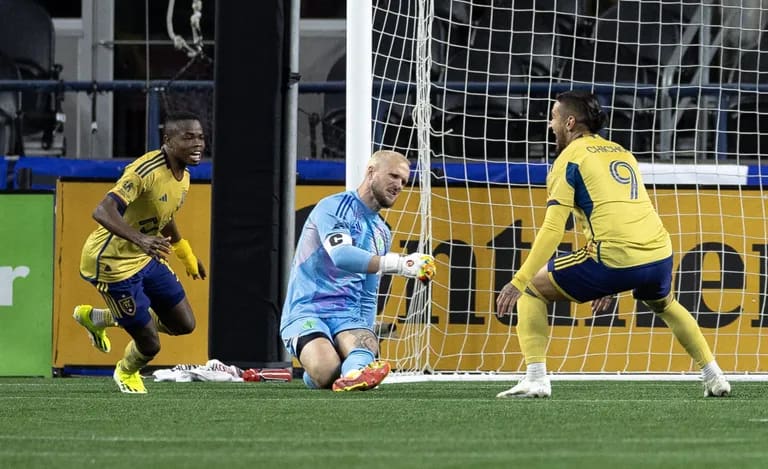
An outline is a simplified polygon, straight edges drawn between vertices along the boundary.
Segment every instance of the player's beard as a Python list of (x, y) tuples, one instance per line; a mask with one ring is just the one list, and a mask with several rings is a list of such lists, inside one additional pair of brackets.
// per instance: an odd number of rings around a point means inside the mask
[(396, 195), (391, 201), (386, 197), (390, 194), (385, 189), (381, 189), (377, 184), (372, 184), (371, 189), (374, 198), (380, 207), (385, 208), (389, 208), (393, 206), (396, 199)]
[(555, 156), (559, 156), (562, 151), (564, 150), (567, 145), (566, 140), (566, 136), (564, 132), (561, 134), (553, 130), (553, 133), (555, 137), (556, 148), (555, 151)]

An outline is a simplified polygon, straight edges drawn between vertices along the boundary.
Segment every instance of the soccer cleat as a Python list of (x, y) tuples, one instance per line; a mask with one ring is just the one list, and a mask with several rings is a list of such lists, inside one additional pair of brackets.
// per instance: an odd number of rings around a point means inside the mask
[(549, 378), (546, 377), (538, 379), (530, 379), (525, 375), (516, 385), (511, 388), (496, 395), (497, 398), (547, 398), (551, 396), (551, 384)]
[(332, 390), (336, 392), (353, 391), (364, 391), (374, 388), (382, 382), (391, 370), (390, 364), (385, 361), (374, 361), (361, 370), (353, 370), (345, 376), (340, 377), (333, 383)]
[(730, 395), (731, 387), (724, 375), (720, 374), (710, 379), (706, 379), (703, 381), (704, 389), (704, 397), (725, 397)]
[(128, 373), (122, 370), (121, 361), (116, 365), (113, 375), (114, 380), (121, 392), (132, 394), (146, 394), (147, 392), (141, 376), (138, 371), (133, 373)]
[(94, 325), (91, 319), (90, 315), (93, 309), (92, 305), (79, 305), (74, 308), (73, 317), (79, 324), (85, 328), (93, 346), (103, 353), (109, 353), (111, 349), (111, 343), (106, 333), (106, 328)]

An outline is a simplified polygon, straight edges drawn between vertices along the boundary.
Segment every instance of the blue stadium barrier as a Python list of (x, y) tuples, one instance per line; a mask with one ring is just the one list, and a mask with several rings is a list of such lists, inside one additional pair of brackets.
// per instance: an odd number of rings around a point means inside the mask
[[(55, 188), (57, 178), (71, 178), (116, 181), (131, 159), (88, 160), (48, 157), (22, 157), (13, 166), (13, 188), (19, 188), (22, 171), (30, 171), (31, 190), (49, 190)], [(545, 186), (549, 165), (545, 163), (502, 162), (474, 163), (456, 163), (436, 162), (431, 165), (430, 171), (433, 179), (450, 185), (454, 184), (529, 185)], [(704, 180), (686, 170), (671, 177), (667, 174), (663, 181), (656, 184), (715, 184), (760, 187), (768, 187), (768, 166), (754, 165), (727, 165), (719, 164), (714, 175), (706, 170), (706, 165), (698, 165), (701, 173), (708, 177)], [(345, 161), (335, 160), (298, 160), (297, 165), (297, 182), (302, 183), (344, 184), (346, 173)], [(189, 167), (192, 181), (210, 182), (212, 173), (212, 161), (204, 161), (199, 166)], [(9, 165), (7, 159), (0, 159), (0, 175), (4, 174)], [(657, 177), (666, 175), (664, 169), (676, 165), (659, 165)], [(412, 165), (411, 179), (418, 180), (415, 165)], [(725, 166), (740, 171), (726, 171)], [(2, 190), (5, 178), (1, 178), (0, 185)], [(651, 178), (646, 178), (646, 183), (652, 183)], [(677, 165), (678, 169), (687, 165)], [(733, 176), (737, 172), (743, 176)]]
[[(25, 157), (18, 159), (13, 168), (13, 187), (19, 188), (23, 171), (30, 171), (31, 189), (41, 190), (54, 189), (57, 178), (69, 178), (103, 180), (117, 180), (131, 159), (89, 160), (48, 157)], [(438, 179), (444, 179), (449, 183), (479, 183), (541, 185), (545, 183), (548, 165), (543, 163), (508, 163), (495, 162), (486, 164), (478, 163), (465, 165), (458, 163), (434, 163), (431, 168), (432, 176)], [(305, 183), (320, 183), (343, 184), (346, 176), (345, 162), (324, 160), (298, 160), (297, 165), (297, 181)], [(211, 181), (212, 163), (204, 160), (199, 166), (190, 166), (191, 180), (196, 181)], [(417, 174), (413, 171), (411, 179), (418, 179)]]
[[(457, 182), (467, 182), (509, 184), (526, 184), (541, 185), (545, 184), (548, 165), (544, 163), (508, 163), (498, 162), (466, 164), (437, 162), (431, 165), (431, 172), (434, 178), (445, 179), (448, 183)], [(298, 160), (297, 165), (297, 179), (301, 182), (321, 182), (344, 183), (346, 176), (345, 161), (315, 160)], [(414, 165), (412, 165), (411, 179), (417, 179)]]
[(768, 166), (753, 165), (749, 165), (748, 168), (746, 186), (768, 187)]
[(0, 155), (0, 190), (4, 190), (7, 188), (8, 168), (8, 163), (4, 157)]
[[(92, 160), (49, 157), (23, 157), (18, 159), (13, 168), (13, 184), (15, 188), (20, 188), (21, 174), (25, 169), (31, 171), (31, 184), (30, 189), (50, 189), (55, 188), (56, 178), (75, 178), (105, 180), (117, 180), (127, 165), (134, 160), (128, 159)], [(192, 181), (211, 181), (211, 162), (207, 161), (195, 167), (189, 167)]]

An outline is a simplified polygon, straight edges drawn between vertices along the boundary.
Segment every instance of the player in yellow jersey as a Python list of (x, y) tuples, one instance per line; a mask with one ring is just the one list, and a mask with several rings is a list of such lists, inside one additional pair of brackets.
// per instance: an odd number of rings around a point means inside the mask
[[(694, 318), (675, 298), (671, 290), (672, 268), (671, 240), (648, 196), (635, 157), (621, 146), (597, 135), (606, 118), (595, 95), (577, 90), (559, 94), (552, 108), (550, 127), (555, 135), (558, 155), (547, 178), (547, 208), (545, 218), (526, 260), (509, 284), (505, 285), (497, 299), (497, 315), (510, 314), (516, 302), (518, 307), (518, 340), (527, 365), (526, 375), (511, 389), (499, 393), (496, 397), (550, 397), (551, 385), (546, 373), (546, 349), (548, 338), (547, 304), (552, 301), (567, 300), (578, 302), (592, 301), (593, 311), (599, 312), (605, 309), (615, 293), (632, 290), (634, 298), (644, 303), (669, 326), (676, 338), (701, 368), (705, 396), (727, 396), (730, 388)], [(550, 260), (563, 237), (567, 220), (572, 212), (587, 241), (581, 250)]]
[(127, 166), (121, 177), (94, 210), (93, 217), (100, 225), (86, 240), (81, 254), (80, 275), (97, 288), (107, 304), (108, 309), (96, 309), (89, 305), (78, 305), (74, 311), (74, 319), (85, 328), (95, 347), (103, 352), (109, 352), (111, 346), (105, 328), (112, 326), (122, 327), (132, 338), (116, 366), (113, 377), (121, 391), (127, 393), (147, 393), (139, 372), (160, 350), (159, 332), (175, 335), (189, 334), (195, 329), (195, 319), (183, 287), (165, 259), (173, 251), (184, 263), (187, 273), (195, 279), (206, 279), (206, 269), (193, 253), (189, 243), (181, 237), (173, 217), (181, 206), (189, 189), (190, 175), (187, 166), (200, 164), (205, 144), (201, 123), (195, 115), (187, 113), (170, 114), (165, 120), (162, 149), (145, 154)]

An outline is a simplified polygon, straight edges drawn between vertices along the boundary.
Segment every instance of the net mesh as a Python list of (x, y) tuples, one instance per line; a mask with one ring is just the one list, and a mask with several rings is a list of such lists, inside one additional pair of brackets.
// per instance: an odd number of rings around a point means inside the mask
[[(763, 30), (768, 15), (758, 2), (634, 1), (596, 2), (594, 11), (585, 11), (584, 2), (563, 0), (379, 0), (373, 2), (374, 148), (396, 148), (417, 164), (417, 179), (386, 217), (395, 234), (394, 251), (411, 252), (424, 245), (438, 260), (438, 276), (427, 289), (398, 277), (383, 281), (379, 320), (387, 332), (381, 339), (382, 353), (401, 373), (464, 372), (520, 372), (524, 366), (515, 334), (516, 316), (500, 319), (494, 317), (496, 294), (523, 262), (544, 216), (546, 172), (554, 157), (553, 138), (548, 131), (548, 116), (553, 97), (568, 89), (595, 91), (610, 118), (603, 134), (636, 154), (649, 192), (672, 238), (674, 250), (673, 287), (679, 300), (696, 317), (724, 371), (759, 374), (768, 368), (764, 328), (766, 324), (766, 208), (762, 185), (761, 155), (768, 146), (768, 110), (762, 92), (768, 84), (768, 36)], [(570, 373), (677, 373), (697, 370), (666, 326), (628, 294), (621, 294), (609, 312), (594, 317), (589, 306), (559, 302), (550, 306), (551, 337), (548, 349), (548, 369)], [(579, 249), (582, 239), (569, 224), (559, 252)]]

